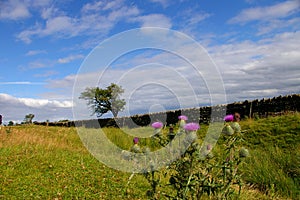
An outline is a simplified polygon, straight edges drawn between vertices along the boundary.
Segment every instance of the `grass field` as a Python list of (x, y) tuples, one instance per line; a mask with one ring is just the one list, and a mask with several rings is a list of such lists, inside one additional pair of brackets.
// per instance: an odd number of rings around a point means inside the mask
[[(128, 185), (128, 180), (131, 174), (108, 168), (92, 156), (83, 145), (75, 128), (50, 127), (27, 125), (26, 126), (4, 127), (0, 130), (0, 199), (146, 199), (146, 192), (150, 186), (142, 175), (135, 175)], [(251, 155), (242, 166), (243, 178), (245, 185), (241, 195), (241, 199), (299, 199), (300, 168), (300, 113), (295, 113), (282, 116), (270, 117), (265, 119), (245, 120), (240, 123), (245, 133), (245, 145), (249, 150)], [(132, 146), (132, 136), (125, 134), (121, 130), (113, 128), (103, 129), (110, 140), (121, 148), (128, 149)], [(153, 151), (158, 145), (146, 139), (141, 139), (140, 146), (149, 146)], [(198, 133), (200, 138), (204, 136), (207, 129), (207, 125), (202, 125)], [(128, 131), (146, 132), (150, 130), (147, 127)], [(163, 188), (159, 188), (164, 192), (169, 192)], [(217, 142), (222, 144), (222, 138)], [(218, 151), (218, 147), (213, 150)]]

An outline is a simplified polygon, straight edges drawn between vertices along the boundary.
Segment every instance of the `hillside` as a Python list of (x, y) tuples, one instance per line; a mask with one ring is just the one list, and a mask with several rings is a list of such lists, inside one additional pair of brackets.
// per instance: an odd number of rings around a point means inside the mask
[[(128, 185), (130, 174), (108, 168), (93, 157), (82, 144), (78, 136), (75, 128), (38, 126), (33, 124), (28, 126), (4, 127), (0, 130), (0, 199), (127, 199), (146, 199), (145, 195), (150, 186), (142, 175), (135, 175)], [(244, 185), (240, 199), (299, 199), (300, 155), (300, 113), (295, 113), (275, 117), (248, 119), (241, 121), (242, 128), (245, 132), (245, 144), (249, 150), (251, 157), (242, 165)], [(132, 136), (126, 135), (115, 128), (104, 128), (111, 141), (127, 149), (132, 146)], [(198, 133), (200, 138), (204, 135), (208, 125), (202, 125)], [(147, 145), (148, 141), (144, 139), (140, 143)], [(131, 131), (143, 131), (143, 128), (139, 128)]]

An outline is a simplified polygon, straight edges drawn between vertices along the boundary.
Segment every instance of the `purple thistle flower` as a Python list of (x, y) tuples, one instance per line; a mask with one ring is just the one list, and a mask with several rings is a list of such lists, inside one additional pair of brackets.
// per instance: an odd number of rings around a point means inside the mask
[(153, 128), (158, 129), (163, 127), (163, 123), (159, 122), (154, 122), (152, 125)]
[(230, 114), (231, 115), (227, 115), (224, 117), (224, 121), (227, 122), (232, 122), (234, 119), (234, 115)]
[(181, 115), (177, 118), (180, 120), (184, 120), (184, 121), (188, 120), (188, 117), (184, 115)]
[(198, 123), (189, 123), (185, 125), (184, 128), (185, 130), (190, 131), (195, 131), (199, 129), (200, 127)]
[(134, 144), (137, 144), (139, 140), (136, 136), (133, 140)]
[(207, 145), (207, 149), (208, 151), (212, 150), (212, 145), (210, 144)]

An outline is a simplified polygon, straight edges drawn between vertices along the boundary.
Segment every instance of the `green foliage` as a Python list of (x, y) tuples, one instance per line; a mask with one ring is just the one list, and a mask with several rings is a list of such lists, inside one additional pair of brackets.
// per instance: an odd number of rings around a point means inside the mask
[(269, 192), (275, 191), (279, 194), (283, 196), (287, 196), (296, 199), (299, 197), (300, 175), (300, 153), (299, 149), (293, 152), (285, 153), (281, 148), (271, 146), (262, 150), (258, 150), (254, 149), (251, 157), (247, 161), (247, 165), (243, 166), (244, 173), (243, 177), (247, 183), (251, 184), (251, 186), (260, 190), (264, 192), (269, 195), (273, 195)]
[(33, 114), (27, 114), (26, 116), (25, 114), (24, 123), (27, 124), (31, 124), (32, 123), (32, 119), (36, 116)]
[(14, 124), (14, 122), (13, 121), (9, 121), (8, 124), (8, 126), (13, 126)]
[(104, 89), (97, 87), (86, 88), (84, 92), (82, 92), (79, 98), (82, 99), (87, 100), (87, 104), (92, 108), (93, 112), (93, 114), (96, 114), (98, 118), (99, 117), (108, 112), (111, 111), (114, 117), (117, 117), (119, 111), (122, 111), (125, 105), (125, 101), (124, 99), (120, 99), (120, 96), (124, 91), (121, 86), (119, 86), (113, 83), (110, 83), (112, 84)]
[[(204, 160), (193, 160), (191, 164), (183, 159), (191, 159), (190, 155), (196, 155), (198, 151), (193, 150), (195, 146), (188, 149), (188, 155), (159, 171), (155, 171), (153, 177), (151, 169), (146, 173), (133, 175), (108, 168), (97, 160), (85, 149), (74, 128), (52, 127), (34, 126), (36, 125), (4, 127), (0, 130), (0, 199), (131, 199), (171, 199), (178, 196), (171, 177), (177, 178), (176, 173), (180, 167), (187, 170), (192, 169), (193, 174), (189, 180), (189, 173), (177, 176), (183, 177), (182, 190), (187, 197), (192, 197), (196, 185), (203, 194), (201, 199), (213, 199), (222, 198), (212, 193), (217, 184), (223, 184), (222, 179), (226, 173), (225, 180), (229, 180), (237, 166), (236, 177), (231, 179), (236, 183), (240, 180), (243, 184), (239, 196), (241, 200), (258, 199), (299, 199), (300, 186), (299, 181), (300, 173), (299, 168), (300, 148), (299, 137), (300, 129), (299, 125), (300, 115), (296, 113), (288, 115), (256, 120), (247, 120), (239, 122), (243, 130), (242, 141), (234, 141), (235, 147), (246, 147), (249, 151), (250, 157), (245, 158), (238, 164), (240, 148), (233, 148), (233, 162), (225, 162), (230, 152), (230, 137), (220, 137), (217, 144)], [(152, 151), (161, 148), (159, 140), (141, 137), (154, 131), (149, 127), (133, 129), (127, 129), (107, 128), (103, 129), (108, 138), (123, 149), (130, 150), (133, 144), (133, 135), (140, 137), (139, 145), (142, 150), (147, 146)], [(228, 199), (237, 197), (239, 193), (239, 184), (232, 184), (228, 193)], [(197, 132), (200, 145), (209, 125), (201, 125), (201, 129)], [(161, 136), (168, 139), (168, 129), (164, 129)], [(210, 194), (208, 189), (202, 191), (200, 186), (209, 185), (211, 189)], [(202, 176), (202, 182), (195, 181)], [(132, 136), (126, 133), (131, 130)], [(280, 125), (274, 129), (275, 124)], [(97, 133), (96, 129), (90, 131)], [(179, 129), (175, 125), (174, 130)], [(8, 129), (10, 133), (6, 134)], [(256, 141), (260, 141), (259, 145)]]
[[(249, 155), (244, 154), (241, 156), (241, 150), (249, 152), (244, 148), (240, 149), (241, 136), (239, 132), (230, 130), (230, 134), (225, 134), (224, 142), (221, 146), (221, 150), (219, 154), (214, 154), (212, 151), (212, 146), (208, 144), (201, 147), (198, 141), (194, 141), (188, 148), (181, 157), (171, 165), (171, 177), (169, 181), (176, 191), (176, 195), (172, 199), (190, 199), (213, 198), (226, 199), (239, 196), (242, 186), (242, 182), (240, 173), (238, 170), (239, 165), (242, 161), (242, 160)], [(234, 123), (232, 124), (227, 124), (224, 126), (224, 130), (228, 130), (228, 126), (233, 127), (237, 125)], [(234, 185), (238, 185), (238, 193), (235, 192)]]
[(282, 149), (291, 150), (295, 149), (295, 145), (296, 146), (300, 144), (300, 139), (299, 135), (300, 131), (300, 113), (294, 113), (296, 114), (282, 115), (284, 116), (271, 117), (258, 120), (246, 120), (241, 123), (243, 130), (247, 131), (244, 133), (245, 141), (249, 146), (253, 146), (256, 148), (264, 149), (270, 147), (278, 147)]

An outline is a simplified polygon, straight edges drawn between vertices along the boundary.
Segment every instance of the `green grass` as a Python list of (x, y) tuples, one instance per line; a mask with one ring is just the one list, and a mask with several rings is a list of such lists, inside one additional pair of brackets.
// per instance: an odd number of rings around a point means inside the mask
[[(21, 126), (17, 127), (3, 127), (0, 131), (0, 199), (146, 199), (146, 192), (150, 187), (142, 175), (135, 175), (128, 185), (128, 180), (131, 174), (109, 168), (100, 162), (89, 153), (83, 145), (75, 128), (32, 126)], [(296, 113), (287, 115), (254, 120), (249, 119), (241, 122), (242, 129), (245, 130), (245, 145), (249, 150), (251, 155), (242, 166), (243, 176), (245, 187), (241, 195), (241, 199), (299, 199), (300, 155), (300, 143), (299, 139), (300, 129), (300, 114)], [(103, 129), (109, 140), (123, 149), (130, 149), (133, 137), (151, 134), (152, 129), (147, 127), (135, 129), (123, 129), (107, 128)], [(158, 149), (158, 144), (146, 138), (140, 138), (140, 146), (146, 146), (153, 150)], [(201, 125), (198, 138), (203, 139), (209, 126)], [(218, 144), (222, 144), (222, 138), (219, 138)], [(161, 192), (169, 192), (162, 187)], [(214, 150), (218, 154), (218, 146)], [(98, 131), (90, 129), (91, 133)]]
[(266, 194), (277, 193), (272, 195), (288, 197), (292, 199), (299, 199), (300, 195), (300, 149), (300, 114), (298, 113), (256, 120), (248, 120), (241, 123), (243, 129), (247, 130), (245, 134), (245, 142), (251, 152), (251, 156), (247, 161), (244, 167), (245, 172), (244, 177), (245, 181)]
[(0, 199), (112, 199), (116, 198), (129, 199), (139, 199), (139, 195), (145, 194), (147, 185), (144, 184), (142, 177), (135, 177), (135, 181), (141, 183), (139, 188), (136, 192), (132, 192), (134, 184), (127, 188), (125, 187), (130, 174), (108, 168), (93, 157), (83, 146), (74, 128), (64, 128), (31, 126), (26, 126), (24, 127), (11, 127), (11, 131), (8, 135), (2, 128), (0, 135), (0, 153), (1, 157), (0, 164)]

